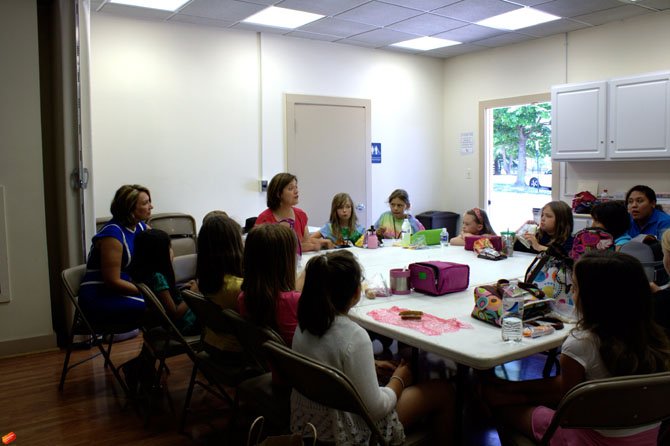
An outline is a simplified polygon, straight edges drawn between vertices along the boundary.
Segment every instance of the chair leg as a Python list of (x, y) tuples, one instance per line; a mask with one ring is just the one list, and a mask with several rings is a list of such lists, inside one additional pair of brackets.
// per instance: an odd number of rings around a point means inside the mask
[(549, 378), (551, 375), (551, 371), (554, 365), (556, 365), (556, 374), (558, 375), (560, 372), (560, 363), (558, 360), (558, 348), (553, 348), (547, 352), (547, 359), (546, 359), (542, 374), (544, 378)]
[[(107, 368), (110, 364), (109, 357), (111, 357), (111, 351), (114, 338), (113, 334), (109, 335), (109, 339), (107, 351), (107, 357), (106, 355), (105, 360), (104, 367)], [(104, 344), (104, 337), (103, 335), (103, 340), (99, 341)]]
[(67, 348), (60, 380), (59, 387), (59, 391), (61, 392), (63, 391), (65, 379), (68, 371), (68, 366), (71, 355), (72, 349), (72, 345), (74, 336), (73, 333), (70, 337)]
[(185, 400), (181, 418), (179, 432), (182, 433), (184, 432), (187, 416), (190, 409), (190, 404), (194, 388), (198, 370), (197, 366), (194, 364)]

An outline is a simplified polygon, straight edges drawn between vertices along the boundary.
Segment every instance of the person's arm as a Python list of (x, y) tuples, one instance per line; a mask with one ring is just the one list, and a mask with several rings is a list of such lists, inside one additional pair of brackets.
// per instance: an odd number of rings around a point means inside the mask
[(425, 230), (425, 228), (420, 221), (410, 214), (407, 214), (409, 222), (410, 222), (412, 233), (415, 233), (420, 231)]
[(343, 373), (349, 377), (369, 411), (374, 420), (379, 420), (393, 410), (397, 402), (397, 391), (402, 390), (399, 381), (394, 378), (389, 387), (380, 387), (377, 379), (372, 344), (366, 332), (361, 329), (351, 333), (351, 341), (348, 346), (343, 348), (345, 356), (343, 360)]
[(120, 241), (112, 237), (104, 237), (96, 242), (96, 248), (100, 250), (101, 266), (101, 273), (104, 284), (110, 289), (121, 294), (138, 295), (139, 291), (135, 285), (128, 281), (121, 279), (121, 270), (123, 254), (123, 247)]
[(530, 242), (531, 246), (531, 248), (539, 253), (545, 251), (549, 248), (546, 246), (541, 244), (537, 238), (535, 234), (526, 233), (523, 237)]
[(452, 238), (449, 241), (450, 244), (456, 246), (464, 246), (465, 244), (465, 237), (462, 232), (459, 235)]
[(185, 308), (179, 315), (178, 308), (175, 304), (173, 299), (168, 289), (163, 289), (165, 290), (155, 292), (156, 296), (160, 301), (169, 317), (174, 320), (178, 319), (185, 312)]

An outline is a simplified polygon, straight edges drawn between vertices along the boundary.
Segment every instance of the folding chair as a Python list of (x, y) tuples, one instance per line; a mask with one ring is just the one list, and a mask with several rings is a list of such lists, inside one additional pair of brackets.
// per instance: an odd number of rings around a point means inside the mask
[(562, 399), (543, 438), (537, 443), (516, 432), (504, 432), (501, 436), (503, 444), (526, 445), (548, 445), (557, 428), (582, 429), (606, 429), (610, 430), (632, 428), (657, 423), (670, 418), (670, 372), (653, 374), (616, 377), (584, 382), (571, 389)]
[[(140, 389), (151, 405), (151, 401), (154, 394), (154, 390), (160, 388), (163, 373), (170, 373), (165, 360), (169, 358), (186, 353), (192, 359), (196, 356), (195, 349), (199, 349), (200, 336), (194, 336), (184, 337), (166, 312), (161, 302), (149, 287), (143, 283), (135, 283), (144, 298), (147, 309), (144, 322), (141, 328), (143, 333), (144, 342), (143, 347), (143, 353), (149, 353), (154, 361), (158, 360), (158, 367), (154, 369), (151, 383), (141, 383), (149, 386), (141, 385)], [(170, 393), (166, 392), (170, 407), (174, 411)], [(147, 423), (150, 413), (147, 413), (146, 420)]]
[[(184, 404), (180, 426), (180, 433), (184, 430), (194, 388), (196, 384), (228, 403), (236, 411), (235, 399), (230, 397), (224, 386), (236, 388), (240, 383), (249, 378), (263, 374), (265, 370), (242, 359), (238, 362), (222, 362), (205, 350), (201, 350), (196, 355), (188, 389)], [(220, 307), (213, 302), (208, 300), (198, 293), (186, 289), (182, 294), (183, 299), (196, 316), (204, 329), (208, 328), (216, 333), (231, 333), (228, 320), (224, 316)], [(198, 370), (202, 373), (207, 383), (197, 379)], [(204, 346), (206, 341), (201, 340)]]
[(154, 229), (160, 229), (166, 232), (170, 236), (175, 256), (180, 256), (188, 254), (195, 254), (197, 251), (197, 235), (195, 219), (191, 215), (180, 213), (159, 213), (153, 215), (147, 223)]
[[(124, 323), (111, 323), (91, 325), (78, 304), (78, 296), (81, 282), (86, 270), (86, 264), (65, 269), (61, 274), (62, 282), (67, 295), (74, 308), (73, 320), (69, 335), (67, 348), (59, 385), (59, 391), (63, 391), (66, 376), (69, 370), (101, 354), (105, 359), (105, 367), (109, 367), (118, 382), (127, 396), (128, 388), (111, 360), (111, 350), (115, 334), (125, 333), (137, 328), (136, 324)], [(96, 346), (100, 352), (71, 365), (69, 363), (73, 347), (74, 335), (90, 336), (92, 345)], [(109, 339), (106, 351), (102, 339)]]
[(175, 274), (175, 282), (178, 284), (187, 282), (196, 278), (196, 272), (197, 254), (187, 254), (185, 255), (175, 256), (173, 262), (173, 266)]
[(253, 402), (258, 412), (276, 429), (281, 432), (289, 431), (290, 401), (290, 389), (288, 385), (277, 384), (273, 379), (268, 358), (262, 346), (266, 341), (271, 340), (279, 344), (285, 344), (280, 335), (268, 327), (260, 327), (246, 320), (235, 311), (227, 308), (223, 313), (233, 330), (245, 352), (249, 354), (257, 366), (263, 369), (267, 373), (245, 380), (238, 385), (236, 396), (236, 408), (241, 400)]
[(362, 417), (372, 433), (368, 445), (387, 444), (356, 389), (346, 375), (334, 368), (296, 352), (284, 345), (272, 341), (268, 341), (263, 344), (264, 350), (267, 354), (276, 373), (302, 395), (315, 402), (331, 408), (356, 414)]

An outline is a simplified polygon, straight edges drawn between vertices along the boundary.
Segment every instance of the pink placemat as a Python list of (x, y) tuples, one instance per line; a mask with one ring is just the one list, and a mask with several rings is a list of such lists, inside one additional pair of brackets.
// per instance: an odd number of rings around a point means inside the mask
[(398, 313), (409, 309), (394, 306), (387, 309), (379, 309), (370, 311), (366, 314), (377, 321), (403, 327), (415, 329), (427, 335), (432, 336), (453, 332), (463, 329), (472, 329), (472, 325), (460, 321), (455, 318), (447, 319), (443, 319), (430, 314), (424, 313), (420, 320), (403, 320)]

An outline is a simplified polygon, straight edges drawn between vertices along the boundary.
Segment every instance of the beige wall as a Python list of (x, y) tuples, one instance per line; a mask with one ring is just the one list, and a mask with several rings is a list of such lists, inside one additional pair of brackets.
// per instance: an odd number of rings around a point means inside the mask
[[(442, 187), (448, 207), (459, 212), (479, 203), (482, 180), (479, 175), (480, 153), (464, 157), (458, 153), (458, 135), (463, 132), (474, 131), (476, 141), (480, 138), (478, 107), (480, 101), (491, 100), (540, 93), (549, 93), (551, 86), (557, 84), (598, 80), (662, 70), (670, 70), (670, 13), (658, 13), (537, 40), (449, 59), (444, 63), (444, 126), (445, 162), (444, 169), (453, 179)], [(658, 169), (658, 162), (637, 163), (633, 169), (627, 162), (566, 166), (566, 178), (562, 186), (562, 192), (574, 193), (575, 182), (580, 179), (603, 179), (610, 182), (608, 190), (622, 189), (642, 181), (661, 191), (670, 192), (670, 175), (659, 175), (659, 170), (670, 170), (670, 162), (661, 162), (665, 169)], [(465, 169), (472, 169), (473, 180), (464, 180)], [(640, 178), (639, 171), (650, 171), (649, 175)]]
[[(284, 93), (372, 99), (372, 140), (383, 144), (382, 164), (372, 166), (372, 214), (374, 219), (387, 208), (385, 201), (391, 191), (401, 186), (410, 192), (415, 212), (439, 206), (441, 199), (435, 192), (441, 173), (442, 60), (293, 38), (185, 24), (142, 21), (102, 14), (92, 14), (92, 79), (93, 179), (96, 216), (106, 215), (114, 190), (124, 182), (145, 183), (152, 191), (156, 212), (179, 211), (194, 215), (198, 222), (209, 209), (226, 209), (239, 223), (265, 209), (265, 194), (258, 191), (258, 179), (268, 179), (286, 168)], [(319, 169), (334, 169), (338, 166), (314, 166)]]
[(5, 185), (5, 204), (8, 239), (9, 265), (12, 299), (10, 303), (0, 303), (0, 356), (55, 346), (51, 318), (51, 308), (48, 275), (44, 206), (39, 84), (36, 2), (21, 0), (5, 0), (0, 3), (0, 53), (2, 57), (0, 96), (0, 184)]

